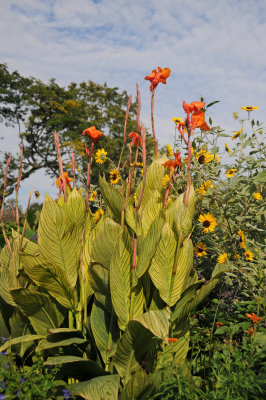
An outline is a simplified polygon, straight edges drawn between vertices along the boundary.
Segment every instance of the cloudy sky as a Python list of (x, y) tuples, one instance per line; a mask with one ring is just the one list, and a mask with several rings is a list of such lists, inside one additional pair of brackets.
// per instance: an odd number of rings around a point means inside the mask
[[(266, 90), (266, 0), (249, 1), (249, 0), (166, 0), (135, 1), (118, 0), (0, 0), (1, 9), (0, 22), (0, 63), (7, 63), (11, 71), (18, 70), (23, 76), (32, 76), (45, 81), (54, 76), (59, 84), (66, 85), (72, 81), (79, 82), (89, 80), (118, 87), (135, 95), (135, 83), (139, 84), (142, 96), (143, 110), (141, 118), (148, 128), (150, 126), (149, 111), (150, 103), (149, 83), (143, 78), (158, 66), (169, 67), (172, 72), (166, 85), (159, 85), (156, 93), (155, 116), (157, 134), (162, 145), (173, 142), (174, 128), (170, 118), (174, 116), (183, 116), (182, 107), (183, 98), (188, 102), (198, 100), (202, 94), (208, 102), (220, 100), (210, 111), (213, 123), (224, 127), (229, 134), (234, 130), (238, 130), (239, 126), (232, 118), (232, 111), (241, 111), (240, 106), (252, 105), (260, 107), (253, 117), (265, 122)], [(50, 180), (38, 174), (23, 182), (22, 197), (33, 186), (43, 192), (47, 190), (51, 193), (55, 193), (55, 187), (51, 190)], [(16, 151), (17, 131), (0, 126), (0, 136), (5, 137), (0, 143), (1, 150)]]

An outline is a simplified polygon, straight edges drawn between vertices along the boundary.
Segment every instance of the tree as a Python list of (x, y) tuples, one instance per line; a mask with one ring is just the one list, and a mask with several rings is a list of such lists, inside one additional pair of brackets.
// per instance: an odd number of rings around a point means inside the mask
[[(117, 165), (122, 145), (125, 116), (129, 96), (126, 91), (120, 93), (117, 87), (109, 88), (106, 83), (102, 85), (93, 82), (71, 83), (66, 87), (61, 87), (53, 78), (46, 83), (34, 78), (24, 78), (17, 71), (10, 73), (6, 65), (0, 64), (0, 102), (2, 106), (0, 112), (0, 122), (4, 122), (6, 125), (17, 126), (20, 139), (24, 146), (22, 181), (37, 170), (44, 169), (47, 174), (53, 177), (58, 177), (58, 166), (53, 134), (55, 129), (59, 134), (62, 156), (65, 163), (70, 160), (69, 154), (73, 148), (81, 172), (85, 175), (88, 161), (85, 155), (84, 144), (85, 138), (81, 136), (82, 130), (94, 125), (105, 134), (96, 145), (96, 149), (104, 147), (113, 161)], [(131, 105), (128, 119), (127, 132), (136, 131), (136, 101)], [(16, 179), (14, 173), (19, 163), (19, 157), (17, 154), (10, 165), (10, 171), (8, 185), (12, 186)], [(101, 169), (99, 165), (94, 164), (92, 175), (92, 183), (96, 183), (98, 174)], [(4, 162), (0, 173), (3, 178)], [(150, 137), (148, 143), (149, 149), (151, 142)], [(124, 158), (128, 156), (125, 151)], [(8, 159), (6, 154), (4, 160)]]

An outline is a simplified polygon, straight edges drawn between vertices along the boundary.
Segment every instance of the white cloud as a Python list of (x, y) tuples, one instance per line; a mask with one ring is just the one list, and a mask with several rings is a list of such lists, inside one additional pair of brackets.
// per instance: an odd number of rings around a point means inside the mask
[(0, 45), (1, 61), (7, 63), (11, 70), (16, 69), (23, 75), (31, 75), (47, 81), (52, 75), (60, 83), (65, 85), (72, 81), (92, 80), (101, 83), (106, 81), (109, 86), (116, 86), (135, 95), (135, 83), (139, 83), (142, 95), (143, 111), (142, 118), (150, 128), (149, 110), (150, 105), (149, 83), (144, 80), (144, 76), (150, 74), (151, 70), (158, 66), (171, 68), (172, 73), (165, 86), (158, 86), (155, 107), (156, 130), (161, 143), (166, 144), (173, 136), (172, 116), (182, 115), (182, 100), (189, 102), (198, 99), (199, 95), (204, 95), (208, 101), (219, 100), (222, 101), (210, 110), (213, 121), (231, 131), (238, 128), (232, 117), (232, 112), (239, 109), (241, 105), (257, 105), (259, 109), (254, 116), (260, 120), (264, 119), (266, 83), (266, 43), (264, 39), (266, 34), (266, 13), (265, 0), (258, 0), (252, 3), (248, 0), (221, 0), (217, 2), (210, 0), (195, 1), (179, 0), (153, 0), (149, 2), (120, 0), (103, 0), (98, 2), (85, 0), (12, 0), (1, 4)]

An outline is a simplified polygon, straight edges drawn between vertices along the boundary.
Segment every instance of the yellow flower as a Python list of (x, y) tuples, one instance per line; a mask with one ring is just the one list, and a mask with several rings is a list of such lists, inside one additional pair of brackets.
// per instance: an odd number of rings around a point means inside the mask
[(204, 233), (213, 232), (216, 226), (217, 226), (217, 222), (215, 217), (212, 214), (208, 213), (206, 214), (200, 215), (200, 218), (199, 216), (198, 221), (202, 223), (203, 227), (203, 228), (202, 232)]
[(103, 216), (104, 212), (102, 209), (98, 209), (93, 216), (93, 218), (94, 222), (98, 222), (101, 216), (102, 214)]
[(141, 162), (137, 162), (136, 163), (132, 163), (129, 165), (133, 167), (134, 166), (143, 166), (143, 163)]
[(137, 200), (137, 198), (136, 191), (133, 196), (134, 200), (135, 204)]
[(230, 178), (234, 175), (237, 170), (238, 169), (230, 169), (226, 170), (226, 175), (229, 179)]
[(233, 112), (233, 117), (236, 121), (237, 120), (239, 116), (238, 112)]
[(95, 190), (93, 190), (89, 199), (89, 201), (93, 202), (95, 199), (97, 195), (97, 191)]
[(37, 190), (34, 191), (35, 197), (37, 199), (38, 199), (40, 195), (39, 191)]
[(107, 156), (107, 152), (104, 149), (104, 148), (97, 150), (95, 159), (96, 163), (103, 164), (107, 159), (106, 154)]
[(214, 155), (210, 154), (210, 153), (203, 149), (202, 149), (198, 152), (196, 152), (196, 157), (199, 163), (201, 164), (208, 163), (214, 160)]
[(195, 248), (195, 255), (198, 257), (202, 257), (206, 255), (207, 254), (206, 249), (206, 245), (201, 242), (197, 242), (199, 243), (196, 243)]
[(220, 265), (221, 264), (226, 262), (228, 258), (228, 254), (226, 253), (222, 253), (224, 254), (219, 255), (217, 259), (217, 261)]
[(170, 145), (168, 143), (167, 146), (167, 152), (169, 157), (173, 157), (173, 151)]
[[(188, 155), (184, 158), (184, 162), (186, 162), (187, 164), (188, 160)], [(192, 156), (194, 151), (193, 147), (191, 147), (191, 156)]]
[(227, 144), (225, 142), (225, 149), (228, 153), (230, 155), (231, 154), (231, 150), (229, 149)]
[(241, 131), (235, 131), (233, 137), (232, 135), (232, 140), (234, 140), (236, 138), (242, 133), (243, 129), (242, 127), (240, 130)]
[(170, 180), (170, 178), (168, 174), (165, 174), (161, 183), (162, 186), (167, 186)]
[(261, 134), (263, 133), (263, 130), (261, 129), (257, 132)]
[(209, 180), (207, 181), (206, 181), (202, 184), (198, 190), (201, 196), (203, 196), (206, 192), (207, 188), (212, 188), (214, 187), (211, 181)]
[(253, 261), (254, 256), (252, 252), (249, 250), (248, 250), (244, 253), (244, 257), (245, 255), (246, 260), (251, 261)]
[(239, 260), (240, 259), (240, 255), (238, 254), (237, 253), (234, 257), (235, 260)]
[(253, 193), (253, 196), (255, 200), (262, 200), (262, 195), (260, 193), (256, 192), (257, 193)]
[(251, 106), (248, 106), (244, 107), (239, 107), (242, 109), (249, 112), (254, 110), (258, 110), (258, 107)]
[(184, 123), (183, 119), (181, 118), (173, 117), (175, 118), (170, 119), (177, 125), (181, 124), (179, 123)]
[(243, 231), (242, 230), (238, 230), (237, 235), (239, 236), (240, 240), (240, 247), (244, 249), (246, 248), (245, 243), (245, 236)]
[(110, 183), (113, 184), (117, 184), (121, 178), (120, 177), (119, 173), (116, 169), (112, 169), (114, 170), (110, 171)]

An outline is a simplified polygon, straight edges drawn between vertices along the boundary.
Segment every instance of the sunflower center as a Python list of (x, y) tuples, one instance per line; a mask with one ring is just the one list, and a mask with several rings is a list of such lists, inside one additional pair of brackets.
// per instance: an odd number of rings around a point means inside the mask
[(198, 161), (201, 165), (202, 164), (205, 162), (205, 155), (202, 155), (198, 157)]
[(210, 221), (206, 220), (203, 222), (203, 226), (206, 228), (207, 228), (211, 225)]
[(203, 252), (203, 249), (202, 248), (198, 248), (198, 252), (201, 253)]

